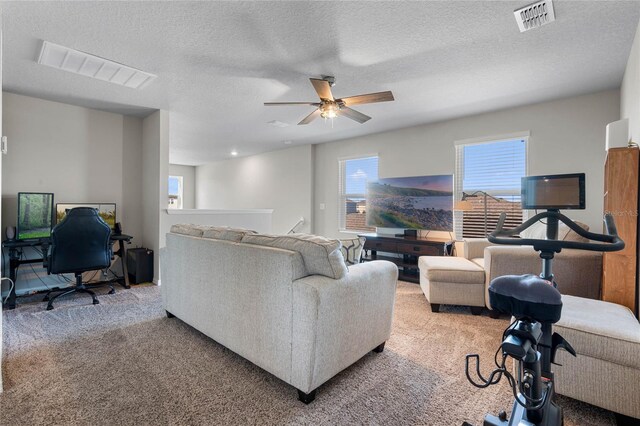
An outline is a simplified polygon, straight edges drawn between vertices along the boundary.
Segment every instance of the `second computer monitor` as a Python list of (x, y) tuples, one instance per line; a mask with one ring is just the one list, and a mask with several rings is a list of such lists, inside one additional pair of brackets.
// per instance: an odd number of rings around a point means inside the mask
[(116, 212), (116, 203), (58, 203), (56, 206), (56, 216), (57, 220), (56, 223), (58, 223), (66, 216), (66, 212), (71, 209), (77, 207), (88, 207), (96, 209), (103, 220), (114, 230), (117, 221)]

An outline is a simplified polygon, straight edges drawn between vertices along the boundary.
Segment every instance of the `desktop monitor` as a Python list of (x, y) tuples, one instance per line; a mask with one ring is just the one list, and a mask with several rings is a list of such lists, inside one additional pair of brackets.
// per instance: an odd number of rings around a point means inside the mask
[(57, 224), (66, 216), (67, 211), (76, 207), (88, 207), (96, 209), (100, 217), (113, 229), (115, 229), (116, 219), (116, 203), (58, 203), (56, 206), (56, 212)]
[(16, 231), (16, 236), (18, 240), (26, 240), (44, 238), (50, 237), (54, 218), (54, 193), (42, 193), (20, 192), (18, 195), (18, 213)]
[(523, 209), (585, 209), (585, 173), (577, 173), (575, 174), (552, 175), (538, 176), (530, 176), (522, 178), (521, 196)]

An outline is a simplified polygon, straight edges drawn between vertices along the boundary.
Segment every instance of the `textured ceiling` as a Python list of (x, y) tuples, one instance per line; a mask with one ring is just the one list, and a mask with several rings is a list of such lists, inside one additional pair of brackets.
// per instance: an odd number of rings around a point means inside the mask
[[(529, 1), (513, 2), (169, 2), (1, 2), (4, 40), (3, 90), (126, 114), (147, 115), (152, 108), (171, 111), (170, 162), (193, 165), (228, 157), (233, 148), (246, 155), (282, 148), (288, 139), (295, 145), (330, 141), (594, 91), (619, 87), (640, 14), (640, 2), (555, 1), (556, 21), (537, 30), (519, 33), (512, 11)], [(140, 91), (38, 65), (35, 61), (41, 39), (91, 53), (159, 75), (157, 80)], [(318, 120), (307, 126), (294, 125), (312, 110), (307, 106), (263, 107), (264, 101), (315, 101), (317, 97), (307, 78), (334, 74), (338, 80), (333, 92), (339, 97), (392, 89), (396, 102), (357, 106), (358, 110), (374, 118), (362, 125), (343, 117), (332, 123)], [(267, 124), (272, 119), (290, 124), (281, 129)]]

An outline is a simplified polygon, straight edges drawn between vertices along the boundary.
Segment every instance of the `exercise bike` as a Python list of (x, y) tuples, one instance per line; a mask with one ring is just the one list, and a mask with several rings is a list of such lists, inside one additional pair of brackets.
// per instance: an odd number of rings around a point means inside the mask
[[(489, 298), (492, 309), (513, 316), (515, 320), (504, 332), (503, 341), (495, 356), (496, 369), (485, 380), (480, 371), (478, 354), (466, 355), (465, 372), (468, 379), (475, 387), (484, 388), (496, 384), (504, 377), (509, 381), (515, 399), (509, 420), (505, 411), (496, 416), (486, 415), (483, 426), (561, 426), (563, 422), (562, 409), (554, 402), (554, 379), (551, 367), (558, 349), (563, 349), (576, 356), (575, 351), (568, 342), (557, 333), (552, 333), (552, 324), (558, 322), (561, 316), (562, 305), (561, 296), (554, 281), (552, 266), (554, 255), (565, 248), (606, 252), (622, 250), (625, 244), (618, 236), (612, 215), (605, 215), (606, 234), (598, 234), (587, 231), (554, 208), (534, 216), (516, 228), (503, 230), (506, 214), (502, 212), (496, 230), (487, 237), (491, 243), (513, 245), (529, 245), (539, 252), (542, 260), (542, 271), (540, 275), (511, 275), (495, 278), (489, 286)], [(542, 219), (546, 219), (546, 239), (512, 238)], [(559, 222), (566, 224), (569, 228), (590, 241), (584, 242), (557, 240)], [(505, 365), (509, 356), (517, 362), (517, 373), (515, 378)], [(475, 372), (478, 382), (470, 374), (470, 360), (475, 360)]]

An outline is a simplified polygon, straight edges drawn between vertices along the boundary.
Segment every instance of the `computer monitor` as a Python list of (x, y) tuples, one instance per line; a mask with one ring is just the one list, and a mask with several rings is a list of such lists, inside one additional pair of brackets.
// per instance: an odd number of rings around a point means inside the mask
[(18, 195), (18, 213), (16, 231), (16, 238), (19, 240), (27, 240), (45, 238), (50, 237), (54, 218), (54, 193), (42, 193), (20, 192)]
[(530, 176), (522, 178), (521, 194), (522, 205), (522, 209), (585, 209), (585, 173), (577, 173), (575, 174), (552, 175), (538, 176)]
[(101, 218), (114, 230), (117, 221), (116, 212), (116, 203), (58, 203), (56, 206), (56, 223), (58, 223), (65, 217), (68, 210), (77, 207), (88, 207), (96, 209)]

